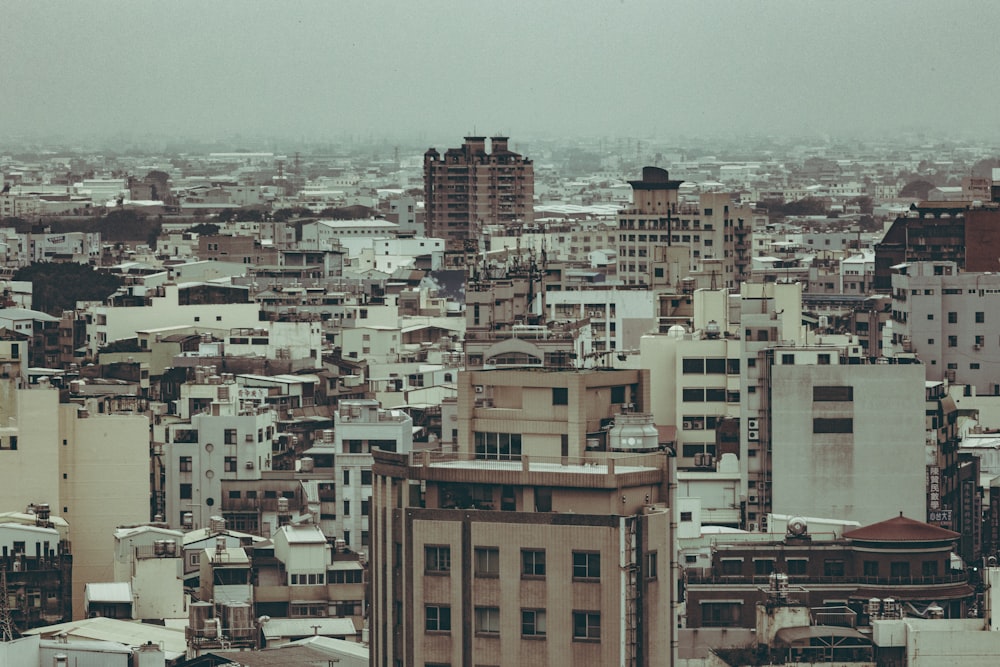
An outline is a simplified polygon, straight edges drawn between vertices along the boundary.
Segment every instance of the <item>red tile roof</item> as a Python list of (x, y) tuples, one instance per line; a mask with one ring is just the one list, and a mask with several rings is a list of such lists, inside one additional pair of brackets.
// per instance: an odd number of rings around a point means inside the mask
[(843, 533), (845, 538), (857, 541), (880, 542), (914, 542), (953, 541), (959, 538), (960, 534), (943, 528), (905, 517), (900, 514), (900, 516)]

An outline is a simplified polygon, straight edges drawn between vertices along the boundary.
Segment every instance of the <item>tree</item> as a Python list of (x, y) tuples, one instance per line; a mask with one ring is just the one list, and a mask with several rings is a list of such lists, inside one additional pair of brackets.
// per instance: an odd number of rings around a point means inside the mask
[(218, 234), (220, 228), (217, 224), (203, 222), (192, 226), (187, 229), (186, 232), (195, 233), (201, 236), (212, 236)]
[(14, 280), (31, 281), (33, 290), (32, 305), (34, 309), (59, 317), (64, 310), (71, 310), (76, 308), (77, 301), (103, 301), (121, 286), (122, 280), (118, 277), (95, 269), (87, 265), (72, 263), (34, 263), (18, 270), (13, 276)]
[(899, 192), (899, 198), (914, 198), (923, 200), (927, 198), (929, 191), (935, 187), (934, 183), (924, 180), (915, 180), (906, 184)]

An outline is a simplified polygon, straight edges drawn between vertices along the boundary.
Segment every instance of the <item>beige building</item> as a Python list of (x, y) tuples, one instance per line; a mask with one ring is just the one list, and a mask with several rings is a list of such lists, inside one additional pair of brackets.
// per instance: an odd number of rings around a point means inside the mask
[(671, 665), (673, 563), (667, 465), (651, 415), (646, 413), (649, 379), (646, 371), (521, 371), (472, 371), (459, 375), (458, 452), (373, 453), (372, 582), (371, 648), (373, 665), (500, 664), (593, 665), (620, 664)]
[(0, 507), (9, 510), (22, 510), (32, 503), (49, 503), (54, 515), (66, 520), (72, 528), (74, 617), (83, 615), (84, 589), (87, 583), (107, 581), (111, 575), (111, 535), (122, 523), (137, 523), (149, 520), (149, 420), (142, 414), (108, 414), (92, 415), (75, 404), (59, 404), (59, 390), (41, 384), (26, 388), (19, 361), (25, 357), (24, 343), (1, 341), (0, 349)]
[(705, 288), (735, 288), (750, 275), (750, 235), (753, 228), (766, 222), (767, 217), (748, 206), (735, 203), (729, 193), (702, 193), (695, 203), (681, 201), (678, 194), (682, 181), (669, 179), (668, 171), (655, 167), (644, 167), (642, 179), (629, 182), (633, 189), (633, 206), (618, 213), (618, 278), (627, 285), (678, 286), (686, 279), (695, 286)]

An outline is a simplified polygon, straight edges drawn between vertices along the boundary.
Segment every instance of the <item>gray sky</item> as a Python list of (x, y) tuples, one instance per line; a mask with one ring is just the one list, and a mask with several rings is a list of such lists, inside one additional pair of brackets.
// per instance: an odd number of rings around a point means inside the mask
[(1000, 112), (1000, 43), (994, 31), (1000, 22), (1000, 1), (840, 1), (508, 0), (503, 2), (398, 0), (171, 1), (167, 2), (4, 0), (0, 9), (0, 136), (79, 133), (85, 135), (119, 133), (202, 137), (239, 132), (276, 136), (329, 138), (353, 134), (421, 139), (504, 132), (513, 136), (733, 134), (738, 132), (861, 135), (900, 129), (921, 129), (944, 134), (997, 133)]

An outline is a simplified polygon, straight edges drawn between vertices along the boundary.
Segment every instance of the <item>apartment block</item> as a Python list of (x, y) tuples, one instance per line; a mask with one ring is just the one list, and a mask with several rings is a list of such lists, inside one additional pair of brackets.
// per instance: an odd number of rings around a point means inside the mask
[(428, 236), (444, 239), (449, 250), (464, 250), (466, 241), (476, 241), (483, 227), (489, 225), (532, 224), (534, 214), (534, 174), (532, 161), (508, 149), (508, 137), (496, 136), (490, 138), (490, 153), (486, 152), (486, 137), (466, 136), (462, 147), (449, 149), (442, 155), (432, 147), (424, 155), (424, 190), (426, 213), (426, 226)]
[(668, 505), (668, 461), (648, 407), (647, 371), (492, 371), (463, 372), (459, 378), (459, 442), (457, 452), (414, 452), (408, 455), (375, 450), (372, 531), (373, 593), (371, 632), (373, 664), (509, 664), (534, 660), (554, 665), (630, 663), (671, 664), (672, 546)]
[(924, 365), (928, 380), (955, 382), (972, 385), (979, 394), (1000, 395), (1000, 381), (995, 372), (995, 364), (1000, 361), (1000, 340), (995, 327), (1000, 320), (1000, 274), (975, 272), (962, 273), (954, 261), (937, 262), (915, 262), (898, 265), (892, 268), (892, 342), (896, 354), (916, 354)]

